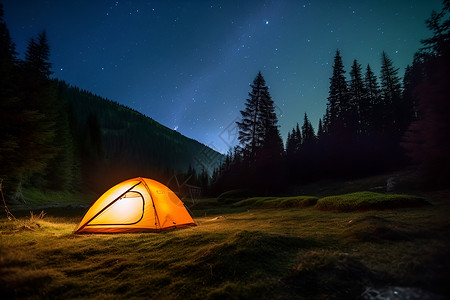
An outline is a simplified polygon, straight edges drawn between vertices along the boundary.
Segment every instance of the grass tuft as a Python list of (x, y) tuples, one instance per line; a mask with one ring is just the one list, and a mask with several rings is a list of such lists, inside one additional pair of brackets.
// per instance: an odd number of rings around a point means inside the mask
[(366, 210), (370, 210), (374, 209), (378, 210), (400, 208), (423, 206), (429, 204), (424, 198), (416, 196), (403, 194), (385, 194), (366, 191), (362, 192), (359, 192), (342, 195), (330, 196), (322, 198), (317, 201), (316, 208), (323, 210), (345, 211)]

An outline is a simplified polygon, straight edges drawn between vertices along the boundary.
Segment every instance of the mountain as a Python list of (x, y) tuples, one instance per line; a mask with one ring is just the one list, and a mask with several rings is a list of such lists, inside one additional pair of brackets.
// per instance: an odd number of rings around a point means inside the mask
[[(72, 121), (81, 133), (80, 137), (82, 145), (84, 139), (92, 139), (99, 150), (98, 160), (93, 162), (103, 166), (94, 168), (100, 171), (94, 177), (106, 176), (108, 184), (136, 176), (144, 176), (168, 181), (172, 176), (186, 171), (191, 167), (198, 172), (205, 170), (210, 174), (223, 161), (223, 155), (191, 138), (186, 137), (181, 134), (130, 108), (80, 89), (60, 82), (60, 92), (67, 103)], [(95, 126), (98, 126), (100, 138), (92, 138), (95, 134)]]

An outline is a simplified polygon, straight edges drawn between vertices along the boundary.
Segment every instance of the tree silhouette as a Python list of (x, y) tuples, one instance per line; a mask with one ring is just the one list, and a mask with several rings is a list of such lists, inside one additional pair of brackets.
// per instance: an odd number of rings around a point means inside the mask
[(268, 93), (268, 88), (260, 71), (251, 85), (252, 89), (249, 93), (249, 97), (246, 101), (245, 106), (245, 110), (241, 111), (242, 121), (240, 122), (236, 122), (239, 128), (238, 137), (242, 148), (249, 153), (252, 158), (256, 155), (257, 149), (262, 146), (265, 134), (266, 134), (265, 129), (264, 119), (266, 116), (266, 111), (264, 111), (265, 102), (269, 101), (270, 97)]
[(366, 100), (364, 96), (365, 94), (365, 89), (363, 84), (361, 66), (356, 59), (353, 62), (350, 73), (349, 94), (348, 122), (349, 131), (353, 135), (360, 135), (363, 130), (362, 121), (361, 123), (363, 117), (361, 113), (362, 108), (364, 108)]
[(38, 73), (48, 78), (53, 72), (51, 70), (51, 64), (49, 61), (50, 54), (50, 50), (46, 34), (46, 31), (42, 31), (37, 37), (36, 39), (32, 38), (29, 43), (26, 50), (25, 55), (25, 61), (27, 69), (30, 71)]
[(326, 124), (324, 124), (329, 135), (339, 135), (343, 134), (348, 122), (349, 97), (347, 84), (345, 76), (345, 72), (339, 49), (337, 50), (335, 55), (333, 69), (333, 74), (330, 80), (330, 87), (327, 107)]
[(302, 134), (303, 138), (302, 143), (304, 145), (308, 145), (312, 144), (316, 142), (316, 136), (314, 132), (314, 130), (311, 123), (308, 118), (307, 114), (305, 112), (304, 117), (304, 121), (302, 127)]
[(382, 110), (379, 86), (377, 80), (377, 78), (371, 69), (369, 64), (367, 66), (364, 78), (364, 86), (365, 86), (363, 99), (364, 100), (360, 108), (362, 123), (363, 132), (364, 130), (368, 134), (372, 134), (376, 131), (381, 131), (382, 120), (378, 117), (383, 113)]
[(402, 129), (401, 124), (399, 124), (400, 115), (402, 114), (401, 93), (401, 82), (398, 76), (398, 68), (395, 68), (392, 61), (383, 50), (382, 54), (381, 77), (381, 94), (383, 106), (383, 133), (388, 136), (392, 134), (399, 135)]

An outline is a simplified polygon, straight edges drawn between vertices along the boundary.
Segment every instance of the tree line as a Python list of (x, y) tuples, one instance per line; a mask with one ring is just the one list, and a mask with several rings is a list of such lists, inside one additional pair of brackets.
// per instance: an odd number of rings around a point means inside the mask
[(258, 73), (251, 86), (251, 91), (245, 103), (245, 109), (241, 111), (241, 121), (236, 123), (239, 129), (239, 145), (227, 154), (225, 161), (214, 173), (212, 190), (217, 193), (233, 189), (254, 189), (261, 193), (281, 192), (287, 187), (321, 179), (336, 178), (353, 178), (395, 170), (414, 164), (417, 168), (420, 182), (428, 185), (449, 184), (450, 158), (449, 128), (450, 124), (450, 94), (449, 90), (450, 74), (449, 60), (450, 38), (450, 0), (443, 0), (444, 8), (440, 13), (434, 12), (426, 23), (434, 36), (421, 42), (425, 46), (417, 52), (411, 66), (407, 66), (403, 79), (398, 74), (399, 70), (384, 51), (381, 55), (381, 70), (378, 77), (368, 64), (364, 69), (356, 59), (352, 62), (348, 79), (342, 59), (339, 49), (335, 55), (326, 110), (315, 131), (306, 113), (303, 118), (289, 133), (284, 148), (278, 128), (274, 105), (262, 74)]

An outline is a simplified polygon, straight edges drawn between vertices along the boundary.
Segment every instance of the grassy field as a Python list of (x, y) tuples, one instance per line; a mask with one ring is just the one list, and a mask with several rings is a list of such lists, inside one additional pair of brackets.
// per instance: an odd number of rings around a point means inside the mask
[[(48, 209), (45, 216), (22, 216), (15, 221), (0, 220), (0, 298), (117, 299), (159, 298), (166, 299), (352, 299), (359, 297), (367, 288), (380, 288), (392, 286), (412, 287), (449, 297), (450, 261), (450, 192), (422, 195), (432, 204), (413, 207), (395, 206), (380, 210), (365, 206), (363, 210), (345, 209), (344, 213), (333, 207), (329, 210), (319, 209), (319, 202), (350, 203), (358, 209), (354, 194), (339, 196), (334, 200), (312, 197), (255, 197), (230, 204), (211, 199), (198, 200), (191, 208), (200, 226), (161, 233), (97, 235), (73, 235), (72, 231), (85, 211), (78, 207)], [(395, 197), (386, 196), (373, 200), (374, 195), (360, 194), (360, 198), (378, 203)]]

